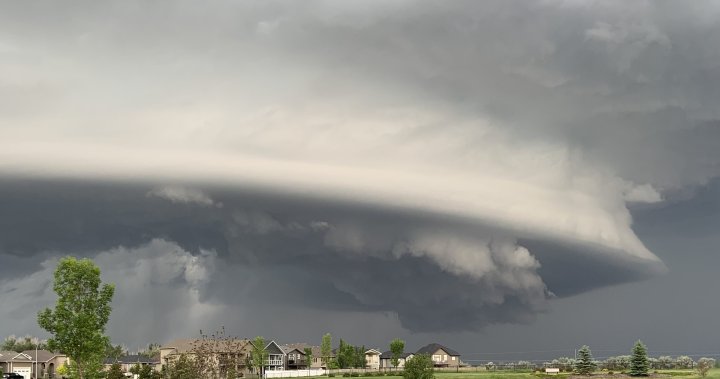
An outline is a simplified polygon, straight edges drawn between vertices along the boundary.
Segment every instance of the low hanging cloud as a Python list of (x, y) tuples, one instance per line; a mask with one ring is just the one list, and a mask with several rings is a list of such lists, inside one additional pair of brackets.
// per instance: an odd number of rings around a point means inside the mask
[[(169, 259), (176, 278), (194, 306), (235, 311), (245, 305), (273, 308), (285, 303), (308, 309), (395, 315), (402, 326), (413, 331), (477, 330), (494, 323), (530, 322), (555, 299), (663, 273), (666, 267), (634, 232), (628, 203), (653, 203), (657, 206), (720, 176), (719, 94), (706, 84), (716, 81), (714, 35), (720, 35), (717, 7), (651, 3), (546, 1), (534, 3), (432, 1), (419, 5), (399, 1), (290, 4), (266, 1), (202, 7), (192, 2), (145, 4), (141, 15), (131, 3), (95, 5), (76, 18), (73, 6), (35, 9), (26, 2), (9, 3), (0, 15), (0, 55), (0, 105), (0, 200), (7, 211), (0, 214), (0, 255), (15, 263), (38, 257), (31, 265), (16, 264), (15, 275), (46, 272), (54, 256), (67, 253), (98, 258), (111, 271), (124, 265), (123, 258)], [(110, 11), (118, 22), (98, 27), (98, 20)], [(195, 282), (179, 273), (188, 267), (203, 279)], [(137, 279), (151, 288), (164, 288), (167, 282)], [(301, 300), (293, 294), (299, 286), (314, 294)], [(119, 301), (141, 310), (145, 305), (127, 297)], [(178, 309), (168, 302), (157, 308)], [(158, 339), (174, 332), (161, 330)]]
[(216, 203), (206, 194), (199, 190), (178, 186), (164, 186), (162, 187), (156, 188), (149, 192), (148, 191), (148, 196), (154, 196), (168, 200), (174, 203), (195, 204), (203, 206), (213, 206), (222, 207), (222, 203)]

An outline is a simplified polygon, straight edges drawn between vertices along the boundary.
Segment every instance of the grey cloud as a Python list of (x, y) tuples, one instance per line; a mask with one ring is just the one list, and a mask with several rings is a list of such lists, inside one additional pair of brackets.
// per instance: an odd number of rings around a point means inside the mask
[(217, 203), (206, 194), (199, 190), (180, 186), (163, 186), (151, 190), (147, 195), (165, 199), (175, 203), (196, 204), (204, 206), (213, 206), (222, 207), (222, 203)]
[[(449, 332), (479, 329), (493, 323), (527, 323), (546, 310), (553, 296), (567, 296), (610, 285), (647, 278), (663, 268), (660, 264), (611, 252), (604, 247), (528, 235), (516, 241), (517, 231), (505, 230), (491, 223), (410, 210), (394, 210), (360, 204), (212, 186), (193, 186), (224, 203), (224, 207), (190, 207), (145, 196), (151, 185), (17, 179), (4, 178), (0, 198), (4, 207), (18, 211), (3, 214), (0, 222), (8, 228), (0, 228), (1, 256), (34, 258), (40, 269), (28, 267), (8, 275), (3, 290), (26, 274), (47, 276), (55, 255), (69, 254), (93, 257), (108, 273), (107, 279), (120, 283), (115, 307), (120, 310), (111, 331), (135, 324), (137, 333), (160, 340), (174, 337), (177, 329), (138, 321), (150, 315), (182, 313), (187, 307), (197, 307), (197, 315), (229, 325), (241, 326), (223, 316), (228, 310), (248, 306), (270, 308), (278, 304), (340, 312), (393, 313), (407, 330)], [(43, 295), (34, 299), (33, 306), (48, 301), (50, 293), (44, 286)]]
[[(720, 175), (720, 129), (718, 123), (719, 10), (713, 2), (547, 2), (474, 1), (413, 3), (397, 1), (213, 3), (79, 2), (41, 5), (28, 1), (1, 4), (0, 19), (0, 245), (2, 288), (11, 297), (28, 290), (41, 303), (47, 300), (46, 280), (21, 288), (10, 283), (27, 275), (45, 278), (55, 255), (74, 254), (101, 258), (114, 279), (136, 272), (161, 301), (153, 307), (150, 296), (117, 300), (151, 312), (173, 314), (171, 325), (182, 325), (182, 307), (196, 306), (207, 322), (221, 320), (228, 311), (238, 325), (263, 315), (253, 307), (289, 311), (276, 303), (304, 305), (293, 312), (332, 323), (316, 310), (333, 310), (357, 320), (381, 320), (396, 328), (442, 331), (479, 328), (493, 323), (528, 322), (546, 310), (554, 295), (563, 298), (604, 287), (646, 279), (665, 269), (635, 234), (630, 207), (645, 225), (676, 211), (690, 219), (705, 209), (677, 210), (674, 203), (704, 194), (704, 185)], [(193, 281), (184, 274), (195, 258), (212, 279)], [(17, 319), (39, 305), (32, 301), (17, 307), (8, 317)], [(173, 329), (137, 330), (137, 336), (168, 337)], [(169, 273), (152, 271), (167, 261), (177, 263)], [(124, 329), (140, 316), (123, 312)], [(120, 261), (121, 257), (137, 258), (137, 267)], [(298, 286), (318, 296), (297, 296)], [(703, 223), (685, 233), (705, 231)]]

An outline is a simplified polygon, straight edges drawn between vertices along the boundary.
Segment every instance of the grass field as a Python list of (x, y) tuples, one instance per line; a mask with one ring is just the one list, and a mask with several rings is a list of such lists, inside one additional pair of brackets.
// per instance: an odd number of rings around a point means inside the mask
[[(526, 372), (480, 371), (475, 371), (471, 372), (435, 372), (436, 379), (540, 379), (548, 379), (552, 378), (565, 379), (569, 377), (578, 378), (578, 376), (563, 374), (551, 376), (543, 375), (537, 375), (532, 373)], [(651, 374), (651, 377), (679, 377), (676, 379), (701, 379), (695, 370), (661, 370), (656, 374)], [(629, 378), (631, 377), (618, 374), (612, 375), (607, 375), (607, 373), (598, 372), (591, 376), (598, 379), (603, 378)], [(705, 379), (720, 379), (720, 369), (714, 368), (708, 373)], [(383, 379), (402, 379), (402, 376), (384, 376)], [(333, 379), (343, 379), (342, 375), (338, 375)], [(307, 378), (314, 379), (328, 378), (325, 376), (323, 377)]]

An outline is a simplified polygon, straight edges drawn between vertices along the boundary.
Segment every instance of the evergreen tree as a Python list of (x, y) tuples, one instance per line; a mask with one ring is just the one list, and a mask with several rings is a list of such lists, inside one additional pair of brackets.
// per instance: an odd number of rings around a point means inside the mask
[(575, 372), (581, 375), (589, 375), (595, 370), (597, 366), (593, 359), (592, 354), (588, 346), (584, 344), (578, 352), (578, 358), (574, 365)]
[(632, 376), (648, 376), (649, 368), (649, 362), (647, 354), (646, 346), (642, 342), (638, 340), (635, 345), (633, 349), (631, 359), (630, 370), (629, 374)]

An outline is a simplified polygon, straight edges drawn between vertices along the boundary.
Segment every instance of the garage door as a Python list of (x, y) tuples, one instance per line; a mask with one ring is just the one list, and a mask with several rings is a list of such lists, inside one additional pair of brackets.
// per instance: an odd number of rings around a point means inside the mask
[(23, 376), (26, 379), (31, 379), (32, 375), (31, 374), (31, 369), (29, 368), (13, 368), (13, 371), (18, 374)]

